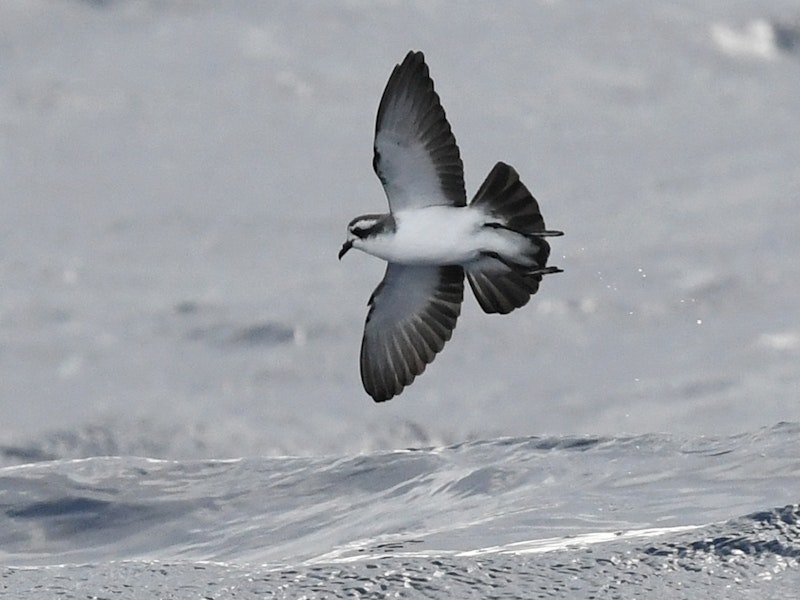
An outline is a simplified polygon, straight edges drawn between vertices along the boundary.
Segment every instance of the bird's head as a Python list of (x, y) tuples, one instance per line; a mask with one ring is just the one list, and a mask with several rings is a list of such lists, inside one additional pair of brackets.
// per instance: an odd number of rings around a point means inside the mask
[(341, 260), (344, 255), (352, 248), (363, 249), (366, 244), (385, 233), (393, 232), (395, 227), (395, 223), (391, 214), (382, 214), (378, 215), (373, 214), (356, 217), (348, 225), (348, 231), (347, 238), (339, 252), (338, 257)]

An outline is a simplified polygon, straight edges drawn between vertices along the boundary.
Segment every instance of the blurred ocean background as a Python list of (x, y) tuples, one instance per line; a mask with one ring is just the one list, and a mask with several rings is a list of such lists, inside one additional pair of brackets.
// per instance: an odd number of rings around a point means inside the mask
[[(0, 596), (12, 598), (648, 598), (800, 598), (800, 5), (794, 0), (523, 1), (458, 3), (436, 1), (4, 0), (0, 5)], [(360, 387), (358, 354), (367, 298), (383, 276), (383, 262), (356, 252), (335, 260), (352, 216), (386, 210), (385, 196), (371, 166), (375, 111), (388, 75), (409, 49), (423, 50), (464, 159), (468, 197), (498, 159), (513, 164), (540, 204), (548, 226), (567, 234), (552, 241), (551, 262), (566, 271), (547, 278), (529, 306), (503, 318), (483, 314), (469, 292), (453, 339), (424, 375), (392, 402), (376, 406)]]

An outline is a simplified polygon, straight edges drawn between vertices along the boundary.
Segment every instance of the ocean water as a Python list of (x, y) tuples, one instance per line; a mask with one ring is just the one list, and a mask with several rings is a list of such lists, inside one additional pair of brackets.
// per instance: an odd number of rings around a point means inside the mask
[(792, 597), (800, 558), (800, 509), (797, 504), (775, 506), (775, 501), (793, 496), (800, 473), (800, 426), (784, 424), (749, 435), (701, 439), (651, 435), (622, 438), (564, 437), (505, 438), (450, 446), (348, 456), (259, 458), (182, 461), (115, 456), (30, 463), (3, 469), (1, 481), (0, 558), (3, 564), (0, 589), (10, 597), (211, 597), (215, 598), (400, 597), (548, 598), (553, 597)]
[[(0, 10), (0, 596), (12, 598), (324, 598), (329, 597), (800, 598), (797, 566), (800, 438), (800, 210), (800, 10), (795, 2), (746, 0), (475, 3), (460, 11), (443, 2), (345, 2), (4, 0)], [(357, 253), (335, 260), (351, 217), (384, 210), (386, 200), (370, 165), (375, 112), (386, 78), (410, 48), (423, 50), (462, 152), (469, 196), (499, 159), (513, 165), (538, 199), (548, 226), (566, 233), (553, 241), (551, 261), (565, 272), (547, 278), (530, 305), (504, 318), (486, 316), (468, 296), (452, 340), (425, 373), (396, 400), (376, 406), (360, 388), (358, 353), (367, 299), (384, 272), (380, 261)]]

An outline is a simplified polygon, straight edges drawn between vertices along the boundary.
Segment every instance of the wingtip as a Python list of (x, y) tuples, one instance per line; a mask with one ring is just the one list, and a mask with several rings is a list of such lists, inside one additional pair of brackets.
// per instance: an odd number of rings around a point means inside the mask
[(384, 395), (374, 394), (374, 395), (369, 392), (367, 392), (371, 397), (375, 404), (382, 404), (394, 398), (398, 394), (388, 395)]

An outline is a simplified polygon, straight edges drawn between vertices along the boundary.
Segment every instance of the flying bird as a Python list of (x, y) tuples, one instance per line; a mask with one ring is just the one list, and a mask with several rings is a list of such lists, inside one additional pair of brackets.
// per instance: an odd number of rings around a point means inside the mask
[(562, 271), (546, 264), (551, 250), (545, 237), (562, 235), (561, 231), (547, 230), (539, 206), (512, 166), (498, 161), (480, 187), (471, 203), (467, 205), (461, 156), (422, 53), (411, 51), (393, 70), (378, 107), (374, 145), (373, 167), (386, 192), (390, 213), (358, 216), (348, 224), (347, 238), (338, 254), (340, 260), (352, 247), (389, 262), (383, 279), (370, 297), (360, 354), (360, 374), (365, 391), (377, 402), (383, 402), (402, 392), (434, 359), (451, 336), (461, 309), (465, 276), (479, 304), (486, 313), (506, 314), (526, 304), (537, 291), (544, 275)]

